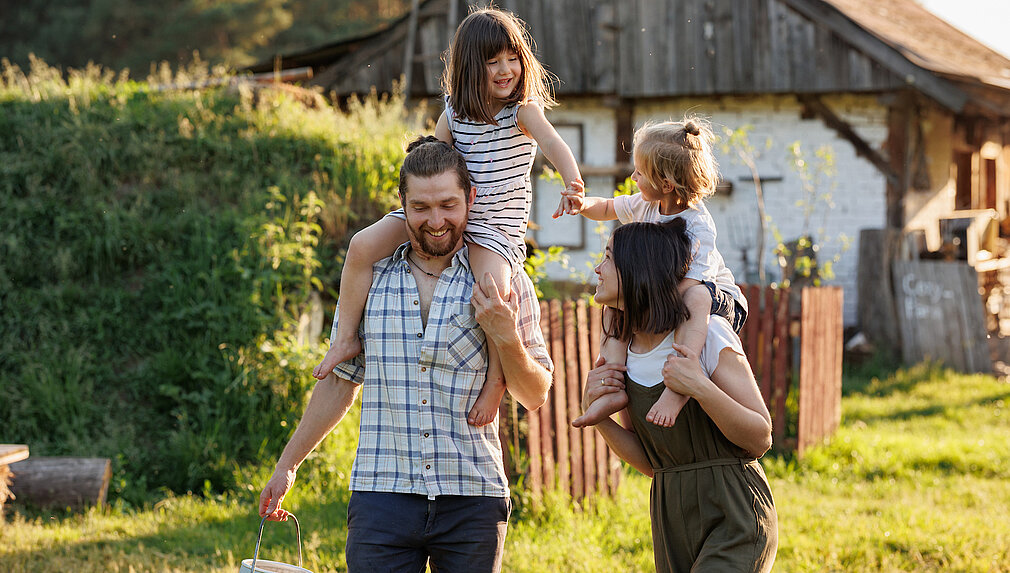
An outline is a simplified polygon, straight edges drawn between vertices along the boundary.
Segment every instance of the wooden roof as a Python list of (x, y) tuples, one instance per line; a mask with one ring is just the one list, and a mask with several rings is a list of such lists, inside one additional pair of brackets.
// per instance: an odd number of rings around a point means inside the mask
[[(632, 98), (779, 93), (809, 94), (862, 92), (881, 93), (913, 88), (958, 113), (977, 100), (990, 112), (1005, 116), (1000, 103), (1010, 98), (1010, 61), (917, 5), (913, 0), (498, 0), (498, 6), (518, 14), (528, 25), (540, 58), (563, 82), (556, 89), (561, 96), (598, 95)], [(340, 95), (387, 89), (403, 74), (408, 16), (377, 32), (279, 58), (283, 68), (311, 65), (317, 70), (313, 82)], [(468, 9), (466, 0), (425, 0), (419, 10), (410, 93), (411, 97), (436, 97), (440, 92), (441, 56), (456, 25), (447, 22), (451, 1), (460, 20)], [(254, 71), (271, 71), (273, 61), (249, 68)]]
[(912, 0), (827, 0), (833, 6), (867, 30), (900, 52), (912, 62), (924, 68), (947, 76), (972, 80), (1004, 89), (1010, 89), (1010, 60), (927, 10)]

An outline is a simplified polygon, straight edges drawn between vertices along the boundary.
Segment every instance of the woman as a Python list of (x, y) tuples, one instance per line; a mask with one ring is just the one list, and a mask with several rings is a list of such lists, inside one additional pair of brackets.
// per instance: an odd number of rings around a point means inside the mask
[[(771, 447), (771, 419), (735, 332), (721, 316), (710, 316), (707, 340), (700, 356), (677, 343), (678, 329), (689, 316), (676, 286), (690, 262), (690, 242), (680, 219), (663, 224), (631, 223), (615, 229), (602, 262), (595, 268), (599, 280), (594, 300), (617, 310), (617, 319), (608, 335), (630, 341), (627, 365), (598, 363), (588, 376), (582, 409), (600, 397), (624, 388), (628, 395), (628, 406), (621, 414), (621, 425), (608, 417), (595, 426), (613, 450), (636, 469), (653, 478), (650, 508), (657, 571), (771, 571), (777, 545), (777, 517), (768, 482), (757, 459)], [(661, 427), (646, 421), (646, 414), (666, 387), (684, 397), (672, 427)], [(671, 265), (657, 265), (654, 261), (672, 261)]]

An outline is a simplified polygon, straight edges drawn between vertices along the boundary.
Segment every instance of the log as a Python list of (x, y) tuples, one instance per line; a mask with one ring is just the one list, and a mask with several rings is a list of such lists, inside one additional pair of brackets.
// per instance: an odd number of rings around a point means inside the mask
[(53, 457), (36, 457), (9, 465), (14, 478), (10, 489), (20, 504), (26, 502), (34, 505), (68, 507), (79, 509), (89, 505), (100, 505), (105, 503), (111, 474), (111, 461), (107, 458)]

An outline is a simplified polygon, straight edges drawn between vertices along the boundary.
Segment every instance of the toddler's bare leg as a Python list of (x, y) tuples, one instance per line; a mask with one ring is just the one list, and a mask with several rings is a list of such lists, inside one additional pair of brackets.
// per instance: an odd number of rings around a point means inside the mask
[[(494, 420), (506, 389), (505, 381), (499, 353), (494, 344), (488, 338), (488, 368), (486, 380), (478, 397), (468, 414), (468, 423), (475, 426), (484, 426)], [(503, 300), (508, 300), (511, 293), (512, 267), (508, 261), (493, 251), (472, 243), (468, 243), (469, 258), (471, 269), (476, 281), (481, 281), (486, 273), (491, 273)]]
[(372, 280), (372, 266), (380, 260), (391, 255), (399, 245), (408, 240), (405, 221), (395, 217), (385, 217), (355, 234), (350, 242), (341, 275), (339, 304), (340, 308), (335, 336), (322, 362), (313, 369), (313, 377), (322, 380), (340, 363), (352, 358), (361, 352), (361, 342), (357, 335)]
[[(707, 288), (702, 283), (691, 286), (683, 293), (684, 301), (688, 308), (691, 317), (678, 328), (675, 338), (677, 342), (690, 348), (700, 355), (707, 337), (709, 315), (712, 304), (712, 298)], [(687, 401), (687, 397), (666, 389), (648, 412), (646, 416), (646, 420), (660, 426), (667, 427), (674, 425), (676, 418)]]
[[(608, 416), (621, 410), (627, 405), (627, 394), (623, 391), (601, 396), (587, 407), (583, 415), (573, 420), (572, 425), (576, 427), (583, 427), (597, 424)], [(600, 346), (600, 355), (606, 363), (617, 364), (625, 364), (627, 360), (628, 341), (622, 340), (615, 337), (606, 335), (607, 332), (613, 332), (614, 312), (610, 307), (605, 307), (603, 313), (604, 332)]]
[(610, 393), (601, 396), (592, 402), (585, 410), (583, 414), (572, 421), (572, 426), (577, 427), (585, 427), (595, 425), (602, 421), (613, 414), (617, 413), (627, 407), (628, 401), (628, 396), (624, 390)]
[(667, 387), (651, 408), (646, 417), (647, 420), (659, 426), (668, 427), (673, 426), (681, 410), (688, 400), (687, 396), (674, 392)]

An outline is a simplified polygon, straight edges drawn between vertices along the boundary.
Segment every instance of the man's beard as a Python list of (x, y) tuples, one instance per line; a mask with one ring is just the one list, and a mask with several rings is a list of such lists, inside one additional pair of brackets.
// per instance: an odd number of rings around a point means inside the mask
[(426, 231), (430, 229), (427, 225), (423, 225), (419, 228), (415, 228), (408, 223), (408, 228), (418, 250), (424, 255), (438, 257), (447, 255), (453, 252), (458, 244), (463, 232), (463, 228), (452, 225), (448, 225), (446, 234), (436, 240), (431, 238)]

